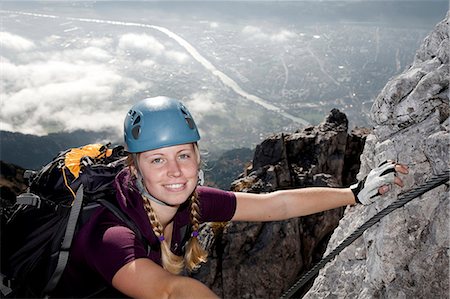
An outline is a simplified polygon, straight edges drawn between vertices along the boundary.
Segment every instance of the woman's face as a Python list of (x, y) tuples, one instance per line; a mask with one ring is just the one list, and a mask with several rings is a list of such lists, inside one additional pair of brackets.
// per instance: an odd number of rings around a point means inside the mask
[(138, 165), (144, 179), (144, 183), (149, 193), (156, 198), (170, 205), (179, 205), (186, 201), (196, 187), (198, 180), (198, 172), (199, 158), (193, 144), (184, 144), (143, 152), (138, 155)]

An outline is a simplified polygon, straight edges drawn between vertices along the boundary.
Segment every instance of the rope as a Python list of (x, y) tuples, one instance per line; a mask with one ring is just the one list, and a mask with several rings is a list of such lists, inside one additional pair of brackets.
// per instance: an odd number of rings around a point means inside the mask
[(413, 189), (400, 195), (397, 200), (379, 212), (358, 228), (331, 252), (329, 254), (316, 264), (306, 273), (290, 288), (279, 298), (290, 298), (303, 286), (318, 273), (320, 269), (354, 241), (361, 236), (363, 232), (372, 226), (382, 218), (397, 209), (403, 206), (414, 198), (418, 197), (431, 190), (443, 184), (449, 180), (450, 169), (443, 172), (443, 173), (433, 176), (425, 182)]
[(74, 201), (73, 200), (71, 204), (72, 206), (74, 202), (76, 198), (76, 194), (75, 193), (68, 183), (67, 177), (66, 176), (65, 169), (66, 167), (65, 166), (61, 168), (61, 170), (65, 186), (66, 186), (71, 193), (74, 199)]

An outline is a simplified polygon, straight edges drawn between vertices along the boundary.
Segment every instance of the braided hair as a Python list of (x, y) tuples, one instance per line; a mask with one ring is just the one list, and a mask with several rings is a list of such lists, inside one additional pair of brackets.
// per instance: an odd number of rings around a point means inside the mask
[(184, 258), (175, 254), (171, 251), (169, 242), (163, 237), (163, 228), (159, 221), (157, 216), (152, 207), (150, 199), (143, 195), (144, 208), (148, 215), (153, 231), (160, 241), (161, 245), (162, 263), (164, 269), (174, 274), (178, 274), (185, 268), (190, 272), (196, 270), (202, 262), (206, 262), (208, 253), (201, 245), (198, 239), (198, 231), (200, 223), (199, 218), (198, 194), (195, 190), (190, 199), (190, 212), (191, 228), (192, 234), (186, 245), (186, 249)]

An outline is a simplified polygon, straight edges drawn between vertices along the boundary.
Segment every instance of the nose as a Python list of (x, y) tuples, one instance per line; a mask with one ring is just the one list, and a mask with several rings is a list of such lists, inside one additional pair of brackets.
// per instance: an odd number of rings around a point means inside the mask
[(167, 168), (167, 172), (168, 176), (175, 177), (176, 177), (180, 176), (182, 172), (178, 162), (179, 161), (173, 160), (169, 161), (168, 160)]

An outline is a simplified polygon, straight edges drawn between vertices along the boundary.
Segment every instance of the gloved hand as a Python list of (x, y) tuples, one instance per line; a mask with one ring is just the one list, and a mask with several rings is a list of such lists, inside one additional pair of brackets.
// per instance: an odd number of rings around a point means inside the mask
[(396, 163), (392, 161), (385, 161), (376, 168), (372, 169), (367, 176), (367, 177), (353, 185), (350, 186), (350, 188), (353, 193), (355, 197), (355, 201), (362, 204), (367, 205), (371, 204), (379, 198), (383, 194), (389, 190), (392, 184), (396, 184), (403, 187), (403, 183), (401, 179), (397, 178), (397, 167), (401, 173), (407, 173), (407, 167), (403, 165)]

